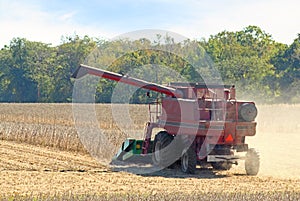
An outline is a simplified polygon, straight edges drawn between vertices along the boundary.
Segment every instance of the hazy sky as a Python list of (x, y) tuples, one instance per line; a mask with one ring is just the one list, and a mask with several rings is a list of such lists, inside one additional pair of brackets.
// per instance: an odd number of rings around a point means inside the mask
[(207, 38), (224, 30), (233, 31), (241, 30), (249, 25), (256, 25), (260, 27), (265, 31), (273, 36), (276, 41), (288, 44), (291, 44), (300, 32), (300, 0), (179, 0), (106, 0), (102, 1), (98, 0), (0, 0), (0, 48), (9, 43), (13, 37), (23, 37), (29, 40), (38, 41), (55, 45), (60, 44), (61, 40), (61, 36), (73, 35), (75, 33), (81, 36), (87, 35), (93, 37), (104, 38), (109, 39), (124, 33), (144, 29), (161, 29), (174, 32), (193, 39)]

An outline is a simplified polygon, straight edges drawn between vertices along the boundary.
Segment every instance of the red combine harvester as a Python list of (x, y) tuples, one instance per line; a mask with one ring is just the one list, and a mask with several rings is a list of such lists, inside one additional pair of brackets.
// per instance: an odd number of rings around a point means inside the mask
[[(145, 132), (145, 136), (143, 140), (131, 139), (126, 139), (118, 153), (115, 155), (114, 159), (126, 161), (132, 159), (133, 156), (147, 156), (151, 155), (154, 165), (164, 167), (170, 167), (176, 164), (180, 164), (182, 172), (189, 173), (194, 173), (196, 169), (196, 164), (210, 164), (215, 170), (229, 170), (233, 164), (238, 164), (239, 159), (245, 160), (245, 167), (247, 175), (257, 175), (259, 168), (259, 155), (254, 149), (250, 149), (245, 142), (245, 136), (254, 136), (256, 132), (256, 122), (254, 121), (257, 115), (257, 109), (254, 102), (242, 101), (237, 100), (235, 94), (235, 87), (231, 85), (203, 84), (197, 83), (171, 83), (167, 86), (157, 84), (111, 72), (84, 65), (80, 65), (78, 69), (73, 74), (72, 78), (80, 78), (88, 74), (93, 75), (157, 92), (163, 94), (162, 98), (149, 105), (150, 121), (146, 123)], [(151, 139), (153, 128), (163, 129), (155, 135), (154, 140)], [(246, 152), (245, 156), (239, 153), (239, 152)]]

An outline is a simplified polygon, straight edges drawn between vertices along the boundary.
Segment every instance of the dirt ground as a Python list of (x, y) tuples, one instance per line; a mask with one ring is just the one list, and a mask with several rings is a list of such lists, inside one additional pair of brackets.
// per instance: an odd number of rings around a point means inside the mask
[(105, 194), (121, 193), (144, 194), (158, 195), (164, 193), (177, 193), (192, 194), (195, 192), (209, 193), (207, 192), (225, 193), (248, 192), (252, 193), (267, 192), (300, 192), (300, 180), (295, 178), (280, 178), (272, 176), (246, 176), (243, 169), (238, 166), (229, 171), (219, 172), (215, 172), (209, 169), (198, 169), (195, 175), (185, 175), (178, 170), (166, 170), (148, 175), (140, 175), (124, 172), (115, 172), (106, 167), (100, 165), (92, 158), (87, 155), (83, 155), (46, 148), (12, 142), (2, 141), (0, 143), (0, 179), (1, 187), (0, 196), (17, 195), (38, 195), (42, 193), (49, 195), (62, 194), (70, 192), (74, 194), (92, 194), (96, 193)]

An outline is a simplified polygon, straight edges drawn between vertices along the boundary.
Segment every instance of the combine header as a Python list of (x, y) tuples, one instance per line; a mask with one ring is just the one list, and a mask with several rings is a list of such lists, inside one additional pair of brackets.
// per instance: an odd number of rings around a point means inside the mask
[[(229, 170), (233, 164), (238, 164), (239, 159), (245, 160), (245, 167), (247, 175), (256, 175), (259, 170), (259, 154), (253, 149), (249, 149), (245, 141), (245, 136), (254, 136), (256, 132), (256, 122), (254, 121), (257, 115), (257, 109), (254, 102), (244, 101), (237, 101), (235, 94), (235, 87), (232, 85), (225, 85), (194, 83), (170, 83), (166, 86), (161, 85), (134, 78), (84, 65), (80, 65), (78, 69), (73, 74), (72, 78), (79, 78), (88, 74), (93, 75), (157, 92), (164, 95), (153, 104), (149, 105), (149, 109), (150, 121), (146, 124), (144, 136), (144, 140), (128, 139), (123, 142), (122, 146), (114, 159), (126, 161), (137, 155), (144, 156), (152, 153), (152, 161), (155, 165), (163, 167), (170, 167), (176, 164), (180, 164), (182, 172), (189, 173), (194, 173), (196, 169), (196, 164), (210, 164), (214, 169), (221, 170)], [(152, 132), (154, 128), (159, 128), (163, 131), (158, 132), (152, 141)], [(243, 156), (237, 152), (242, 152), (247, 153)]]

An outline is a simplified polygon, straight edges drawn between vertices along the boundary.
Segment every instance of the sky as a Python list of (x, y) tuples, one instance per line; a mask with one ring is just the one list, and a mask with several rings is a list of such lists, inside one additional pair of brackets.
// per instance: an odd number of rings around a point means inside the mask
[(250, 25), (258, 26), (267, 33), (272, 35), (273, 39), (280, 43), (291, 44), (300, 32), (300, 0), (134, 0), (29, 0), (0, 0), (0, 48), (10, 44), (11, 39), (18, 37), (25, 38), (32, 41), (37, 41), (54, 45), (58, 45), (62, 43), (62, 37), (76, 34), (80, 36), (86, 35), (103, 39), (109, 39), (128, 32), (147, 29), (157, 29), (169, 31), (177, 33), (191, 39), (199, 39), (203, 38), (208, 39), (210, 35), (214, 35), (225, 30), (228, 31), (239, 31)]

